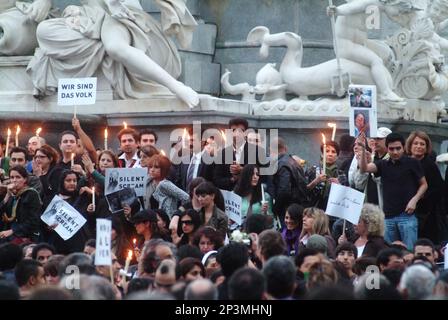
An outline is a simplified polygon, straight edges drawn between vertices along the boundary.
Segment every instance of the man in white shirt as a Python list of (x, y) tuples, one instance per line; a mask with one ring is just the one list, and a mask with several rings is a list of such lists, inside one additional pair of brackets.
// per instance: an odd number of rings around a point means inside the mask
[(119, 166), (122, 168), (140, 168), (140, 159), (138, 155), (138, 142), (139, 136), (138, 132), (133, 129), (129, 128), (124, 129), (120, 130), (117, 136), (120, 143), (120, 148), (123, 153), (119, 157)]

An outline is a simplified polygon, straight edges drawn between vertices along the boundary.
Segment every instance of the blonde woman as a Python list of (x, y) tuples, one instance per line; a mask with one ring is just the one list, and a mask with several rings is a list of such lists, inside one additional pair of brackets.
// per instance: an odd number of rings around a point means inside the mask
[[(358, 251), (358, 257), (376, 257), (379, 251), (389, 246), (384, 239), (384, 228), (385, 230), (384, 213), (380, 208), (374, 204), (366, 203), (363, 207), (359, 221), (359, 222), (355, 227), (355, 231), (358, 236), (354, 242), (355, 245)], [(348, 240), (343, 235), (338, 240), (338, 244)]]
[(308, 240), (311, 235), (317, 234), (322, 236), (326, 238), (327, 244), (327, 253), (328, 257), (333, 258), (335, 257), (335, 249), (336, 245), (334, 240), (331, 236), (329, 229), (329, 219), (323, 210), (319, 209), (315, 207), (311, 207), (305, 209), (303, 213), (303, 220), (302, 231), (300, 235), (299, 253), (300, 249), (306, 247)]

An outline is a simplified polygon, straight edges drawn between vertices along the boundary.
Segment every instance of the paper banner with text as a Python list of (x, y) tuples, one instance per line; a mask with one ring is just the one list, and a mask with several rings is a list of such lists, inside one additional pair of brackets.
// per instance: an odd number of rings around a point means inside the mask
[(112, 265), (111, 244), (111, 238), (112, 224), (111, 220), (103, 219), (96, 219), (96, 237), (95, 260), (95, 265)]
[(65, 106), (74, 105), (72, 106), (81, 105), (88, 105), (95, 104), (96, 100), (97, 78), (93, 77), (89, 78), (76, 78), (58, 79), (58, 105)]
[(242, 199), (240, 196), (230, 191), (224, 190), (220, 190), (224, 198), (225, 204), (225, 212), (229, 218), (239, 225), (243, 224), (242, 223), (241, 211)]
[(77, 233), (82, 226), (86, 223), (86, 219), (73, 207), (68, 203), (56, 194), (52, 200), (41, 216), (41, 220), (43, 220), (47, 225), (52, 226), (57, 225), (54, 230), (60, 235), (63, 240), (67, 240)]
[(105, 185), (105, 195), (107, 195), (126, 188), (131, 188), (135, 190), (137, 196), (143, 196), (145, 193), (148, 176), (148, 172), (147, 168), (106, 168)]
[(329, 197), (327, 205), (326, 214), (337, 217), (345, 219), (353, 224), (358, 224), (362, 208), (363, 207), (365, 194), (354, 189), (341, 185), (332, 183), (331, 186)]

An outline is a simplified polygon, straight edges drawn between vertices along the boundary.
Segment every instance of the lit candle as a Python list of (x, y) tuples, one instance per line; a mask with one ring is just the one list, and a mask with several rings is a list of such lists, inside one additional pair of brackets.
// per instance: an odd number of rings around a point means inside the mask
[(187, 130), (185, 127), (183, 132), (182, 139), (183, 148), (187, 148), (187, 143), (186, 139), (187, 135)]
[(132, 241), (133, 243), (133, 248), (135, 249), (137, 245), (136, 243), (137, 241), (136, 237), (135, 239), (134, 237)]
[(125, 122), (123, 122), (124, 129), (127, 129), (127, 123)]
[(36, 131), (36, 137), (39, 137), (39, 135), (42, 130), (42, 128), (38, 128)]
[(326, 141), (325, 136), (322, 132), (323, 146), (323, 167), (322, 174), (326, 174)]
[(132, 250), (128, 250), (128, 255), (125, 262), (124, 274), (122, 280), (122, 286), (126, 281), (126, 277), (130, 263), (132, 259), (133, 252)]
[(222, 130), (221, 129), (221, 134), (224, 144), (225, 145), (227, 141), (226, 138), (225, 132)]
[(333, 129), (332, 132), (332, 136), (331, 141), (334, 141), (335, 139), (336, 127), (336, 123), (328, 123), (327, 125)]
[(264, 191), (264, 187), (263, 183), (261, 183), (261, 187), (262, 199), (262, 203), (265, 203), (266, 202), (265, 197)]
[(104, 133), (104, 150), (107, 150), (108, 148), (108, 132), (107, 128), (105, 128)]
[(162, 148), (160, 151), (160, 155), (161, 154), (164, 156), (166, 156), (166, 154), (164, 150)]
[(92, 204), (95, 209), (95, 187), (92, 187)]
[(18, 124), (17, 126), (15, 136), (15, 146), (18, 147), (19, 145), (19, 134), (21, 130), (20, 126)]
[(75, 155), (73, 152), (71, 155), (71, 165), (73, 168), (74, 164), (74, 159)]
[(11, 131), (8, 127), (7, 132), (7, 137), (6, 146), (5, 157), (8, 157), (9, 149), (9, 144), (11, 133)]

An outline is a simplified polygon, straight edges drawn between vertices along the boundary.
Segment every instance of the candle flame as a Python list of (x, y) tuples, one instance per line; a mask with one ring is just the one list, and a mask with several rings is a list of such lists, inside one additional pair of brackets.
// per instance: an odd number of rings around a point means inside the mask
[(7, 130), (7, 135), (10, 136), (11, 135), (11, 131), (9, 127)]
[(325, 135), (322, 133), (321, 133), (324, 146), (326, 143)]
[(132, 240), (134, 245), (136, 245), (136, 240), (137, 242), (136, 238), (132, 238), (134, 239)]
[(92, 193), (95, 193), (95, 187), (92, 187)]
[(71, 159), (73, 160), (75, 156), (75, 153), (71, 153)]
[(164, 156), (166, 156), (166, 154), (164, 150), (162, 148), (160, 151), (160, 155), (161, 154)]
[(104, 136), (107, 140), (108, 136), (108, 131), (106, 127), (104, 130)]
[(21, 129), (19, 125), (17, 125), (16, 131), (16, 135), (18, 135), (20, 133)]
[(36, 131), (36, 136), (40, 136), (39, 135), (42, 130), (43, 129), (39, 127)]
[(126, 130), (127, 128), (127, 123), (125, 122), (123, 122), (123, 125)]
[(328, 126), (332, 128), (336, 127), (336, 123), (327, 123)]
[(128, 250), (128, 256), (127, 256), (129, 260), (131, 260), (133, 255), (133, 251), (132, 250)]
[(226, 141), (226, 136), (224, 131), (222, 129), (221, 131), (221, 135), (224, 141), (225, 143)]

